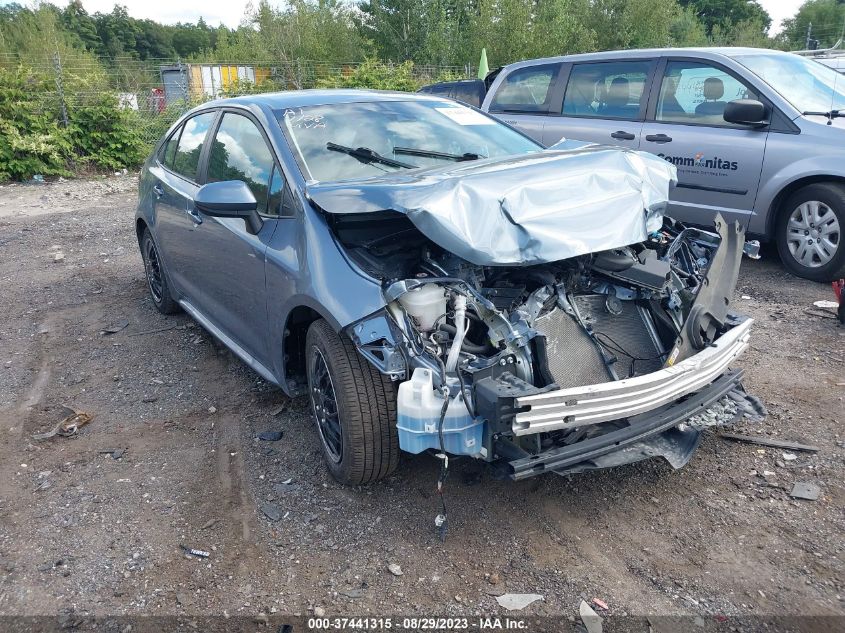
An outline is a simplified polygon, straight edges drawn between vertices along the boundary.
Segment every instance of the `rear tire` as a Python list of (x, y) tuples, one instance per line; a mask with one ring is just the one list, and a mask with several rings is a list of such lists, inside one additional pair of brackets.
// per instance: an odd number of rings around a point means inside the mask
[(795, 275), (818, 282), (830, 282), (845, 276), (845, 202), (845, 187), (832, 183), (817, 183), (802, 188), (788, 198), (781, 209), (776, 226), (776, 238), (779, 254), (785, 267)]
[(396, 389), (391, 380), (380, 373), (357, 352), (351, 340), (336, 333), (325, 320), (319, 319), (310, 325), (306, 338), (306, 357), (309, 394), (312, 412), (326, 463), (333, 477), (341, 483), (348, 485), (360, 485), (380, 480), (392, 473), (398, 466), (400, 452), (396, 427)]
[(140, 241), (140, 245), (145, 271), (145, 275), (150, 296), (156, 308), (163, 314), (168, 315), (180, 312), (181, 308), (172, 296), (168, 279), (157, 247), (148, 228), (145, 228)]

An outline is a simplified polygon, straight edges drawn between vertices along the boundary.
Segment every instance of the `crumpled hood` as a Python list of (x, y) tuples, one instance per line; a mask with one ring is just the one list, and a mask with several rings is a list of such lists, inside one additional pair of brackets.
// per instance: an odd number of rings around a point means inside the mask
[(323, 211), (333, 214), (353, 214), (390, 210), (405, 214), (425, 236), (445, 249), (476, 265), (532, 265), (625, 246), (645, 240), (650, 232), (660, 229), (670, 187), (677, 179), (675, 166), (648, 153), (590, 144), (575, 150), (548, 149), (537, 153), (451, 164), (433, 169), (395, 172), (374, 178), (330, 183), (309, 183), (305, 195)]

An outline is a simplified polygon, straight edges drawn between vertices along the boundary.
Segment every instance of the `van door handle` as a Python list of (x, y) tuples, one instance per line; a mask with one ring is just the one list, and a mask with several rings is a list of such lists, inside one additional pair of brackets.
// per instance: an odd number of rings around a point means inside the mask
[(636, 136), (634, 134), (623, 131), (617, 131), (611, 134), (612, 138), (620, 140), (635, 140)]
[(159, 184), (155, 184), (153, 188), (154, 196), (155, 194), (156, 198), (160, 198), (164, 195), (164, 191), (163, 187)]
[(664, 134), (658, 134), (656, 135), (648, 135), (645, 137), (647, 141), (657, 143), (667, 143), (672, 142), (672, 138)]

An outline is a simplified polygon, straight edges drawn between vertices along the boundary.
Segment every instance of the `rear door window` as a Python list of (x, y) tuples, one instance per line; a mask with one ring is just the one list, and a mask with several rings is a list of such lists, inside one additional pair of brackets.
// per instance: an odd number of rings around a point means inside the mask
[(682, 61), (669, 61), (662, 77), (660, 92), (655, 117), (656, 121), (717, 126), (746, 127), (729, 123), (724, 120), (724, 111), (728, 102), (739, 99), (760, 99), (755, 91), (722, 69), (705, 63)]
[[(275, 208), (268, 209), (268, 200), (272, 192), (271, 177), (275, 164), (273, 156), (257, 126), (248, 117), (227, 111), (223, 117), (211, 147), (207, 176), (208, 182), (236, 180), (242, 181), (248, 185), (258, 203), (257, 207), (258, 213), (275, 215), (279, 215), (279, 205), (274, 201)], [(273, 185), (280, 191), (284, 188), (283, 175), (279, 173)]]
[(172, 170), (189, 180), (197, 181), (197, 171), (204, 142), (208, 131), (216, 116), (216, 112), (212, 111), (197, 115), (187, 120), (182, 129), (172, 164), (164, 163)]
[(493, 99), (489, 108), (491, 112), (543, 113), (548, 112), (553, 90), (560, 68), (562, 64), (544, 64), (518, 69), (507, 75), (499, 87)]
[(623, 120), (638, 120), (645, 101), (645, 89), (651, 67), (651, 62), (632, 61), (579, 64), (573, 65), (565, 94), (562, 112), (564, 116), (594, 117)]

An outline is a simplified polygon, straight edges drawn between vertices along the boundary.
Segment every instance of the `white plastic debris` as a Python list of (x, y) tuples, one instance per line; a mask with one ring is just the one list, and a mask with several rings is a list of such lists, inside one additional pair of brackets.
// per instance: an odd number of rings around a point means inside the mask
[(781, 454), (784, 461), (793, 461), (797, 459), (798, 458), (796, 454), (788, 452), (785, 452)]
[(816, 301), (812, 304), (818, 308), (823, 308), (836, 309), (840, 306), (837, 302), (830, 300), (819, 300), (821, 301)]
[(520, 594), (509, 593), (496, 597), (496, 600), (500, 606), (508, 610), (520, 610), (539, 600), (543, 600), (545, 596), (538, 594)]
[(388, 569), (391, 574), (395, 576), (402, 576), (404, 572), (402, 570), (400, 565), (395, 563), (388, 564)]
[(602, 623), (603, 619), (592, 609), (586, 601), (582, 600), (579, 609), (579, 615), (588, 633), (602, 633)]

